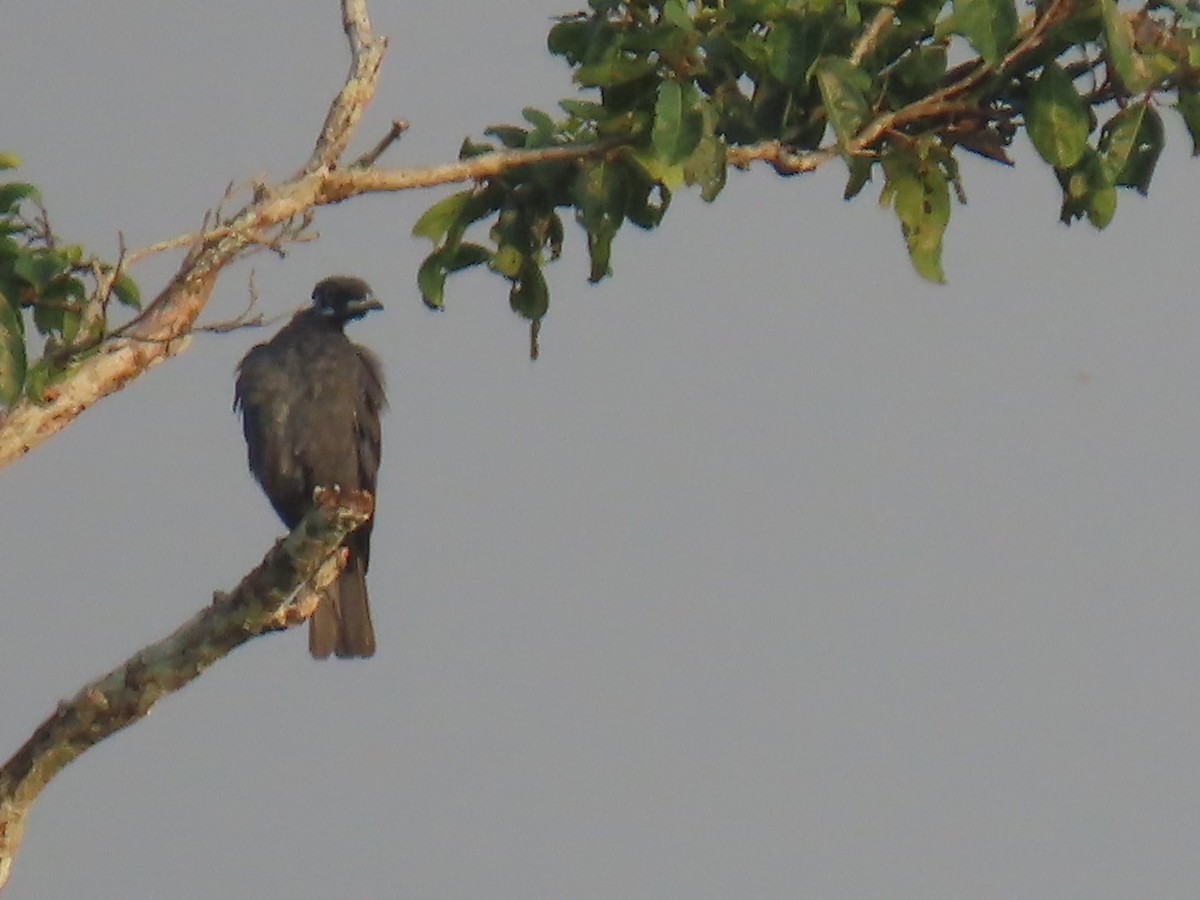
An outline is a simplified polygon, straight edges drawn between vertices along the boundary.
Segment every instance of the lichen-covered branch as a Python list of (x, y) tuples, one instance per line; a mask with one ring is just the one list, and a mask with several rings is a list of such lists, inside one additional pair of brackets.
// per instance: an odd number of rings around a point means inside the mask
[(0, 467), (16, 459), (57, 432), (100, 399), (116, 391), (154, 365), (184, 348), (183, 339), (209, 298), (217, 277), (225, 265), (262, 246), (278, 246), (279, 238), (296, 235), (298, 218), (319, 201), (321, 174), (336, 165), (374, 93), (385, 41), (372, 33), (364, 0), (342, 0), (343, 22), (351, 52), (351, 67), (345, 83), (331, 105), (313, 151), (300, 173), (278, 187), (259, 186), (251, 202), (196, 242), (169, 284), (137, 319), (104, 341), (92, 353), (81, 360), (73, 372), (37, 398), (17, 401), (0, 423)]
[(343, 27), (351, 49), (351, 66), (342, 89), (332, 103), (311, 156), (299, 174), (303, 176), (336, 165), (343, 155), (367, 105), (374, 94), (378, 73), (387, 44), (386, 38), (372, 34), (365, 0), (342, 0)]
[[(315, 607), (319, 592), (330, 585), (340, 569), (337, 549), (347, 535), (371, 517), (374, 500), (368, 493), (319, 489), (314, 507), (288, 536), (279, 542), (231, 593), (216, 593), (212, 603), (166, 638), (148, 646), (110, 672), (88, 684), (44, 721), (29, 739), (0, 769), (0, 890), (5, 881), (22, 838), (26, 816), (41, 791), (59, 771), (92, 746), (145, 716), (159, 699), (183, 687), (238, 646), (263, 633), (288, 628), (305, 620)], [(311, 590), (294, 603), (288, 601), (303, 584), (310, 583)]]

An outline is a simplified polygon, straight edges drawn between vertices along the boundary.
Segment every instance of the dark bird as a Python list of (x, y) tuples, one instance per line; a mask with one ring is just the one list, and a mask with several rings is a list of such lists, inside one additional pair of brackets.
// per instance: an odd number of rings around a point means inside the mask
[[(387, 406), (380, 362), (368, 349), (350, 342), (343, 330), (346, 323), (383, 308), (363, 279), (335, 275), (315, 285), (310, 306), (298, 312), (270, 341), (253, 347), (239, 364), (233, 409), (241, 409), (250, 469), (284, 524), (293, 529), (312, 506), (313, 489), (319, 486), (364, 490), (375, 494), (381, 450), (380, 415)], [(346, 566), (310, 619), (309, 648), (313, 658), (372, 656), (376, 647), (369, 609), (366, 583), (373, 518), (348, 536), (344, 544), (350, 553)]]

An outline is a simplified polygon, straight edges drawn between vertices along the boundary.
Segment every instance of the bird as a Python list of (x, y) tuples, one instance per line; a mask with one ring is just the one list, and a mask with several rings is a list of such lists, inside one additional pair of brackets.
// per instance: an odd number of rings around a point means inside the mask
[[(250, 349), (237, 367), (233, 409), (241, 413), (250, 471), (285, 525), (293, 529), (313, 505), (313, 490), (319, 486), (369, 491), (374, 497), (381, 457), (381, 415), (387, 408), (382, 364), (370, 350), (351, 342), (344, 332), (346, 324), (384, 307), (364, 280), (340, 274), (323, 279), (313, 288), (311, 305), (300, 310), (273, 338)], [(348, 561), (309, 619), (309, 651), (316, 659), (370, 657), (375, 653), (375, 637), (369, 610), (366, 576), (369, 562), (373, 517), (345, 538)]]

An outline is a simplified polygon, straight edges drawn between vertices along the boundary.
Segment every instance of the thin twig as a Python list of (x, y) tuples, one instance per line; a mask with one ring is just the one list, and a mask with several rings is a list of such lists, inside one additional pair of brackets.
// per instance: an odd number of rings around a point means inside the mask
[(255, 274), (252, 270), (249, 277), (247, 306), (234, 319), (193, 327), (192, 332), (223, 334), (237, 330), (262, 327), (276, 323), (286, 317), (287, 313), (268, 318), (262, 314), (250, 316), (257, 305), (259, 297), (255, 281)]
[(867, 55), (874, 50), (882, 33), (895, 18), (895, 11), (889, 7), (879, 9), (868, 27), (855, 44), (849, 58), (851, 63), (856, 66), (860, 65)]
[(372, 166), (385, 151), (405, 133), (409, 127), (409, 122), (402, 120), (394, 120), (389, 130), (379, 142), (373, 148), (351, 164), (351, 168), (367, 168)]
[(151, 255), (185, 246), (206, 242), (229, 236), (232, 232), (231, 228), (227, 226), (210, 230), (204, 229), (198, 232), (188, 233), (131, 251), (128, 255), (127, 265), (131, 265)]

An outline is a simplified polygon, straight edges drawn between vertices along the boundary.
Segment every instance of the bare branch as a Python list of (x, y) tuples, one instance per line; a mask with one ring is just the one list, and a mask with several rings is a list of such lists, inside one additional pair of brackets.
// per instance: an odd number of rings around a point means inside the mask
[[(159, 699), (180, 689), (221, 658), (256, 636), (300, 624), (315, 608), (318, 596), (337, 576), (343, 554), (336, 552), (344, 538), (373, 515), (373, 497), (365, 492), (320, 489), (313, 508), (290, 534), (277, 543), (229, 595), (218, 591), (211, 603), (169, 636), (142, 649), (114, 670), (84, 686), (72, 699), (65, 701), (0, 769), (0, 890), (3, 886), (22, 838), (26, 816), (41, 791), (66, 765), (100, 741), (146, 716)], [(287, 602), (302, 584), (315, 578), (313, 589), (300, 597), (295, 610)]]
[(321, 169), (334, 167), (344, 152), (366, 107), (374, 94), (379, 69), (387, 43), (386, 38), (373, 36), (365, 0), (342, 0), (343, 27), (351, 50), (351, 65), (343, 87), (332, 103), (312, 154), (298, 176), (308, 175)]
[(400, 138), (409, 127), (409, 122), (402, 120), (394, 120), (388, 132), (373, 148), (351, 164), (355, 168), (367, 168), (374, 165), (380, 156), (395, 142)]
[(755, 161), (763, 161), (773, 166), (780, 174), (791, 175), (812, 172), (825, 162), (838, 156), (837, 147), (827, 147), (812, 151), (799, 151), (775, 141), (753, 145), (730, 148), (727, 152), (727, 160), (733, 166), (744, 169)]
[(499, 175), (510, 170), (545, 162), (587, 159), (603, 155), (625, 143), (624, 139), (619, 138), (588, 144), (567, 144), (535, 149), (493, 152), (452, 163), (434, 166), (396, 169), (340, 169), (326, 174), (322, 181), (318, 204), (336, 203), (360, 194), (398, 191), (479, 180)]
[(885, 6), (879, 9), (868, 27), (855, 44), (849, 58), (851, 63), (857, 66), (874, 50), (882, 34), (895, 17), (894, 9)]
[(228, 228), (218, 228), (211, 230), (203, 230), (197, 233), (188, 233), (131, 251), (127, 256), (127, 267), (151, 255), (158, 253), (228, 236), (232, 231)]
[(221, 334), (248, 328), (257, 328), (272, 324), (284, 318), (286, 314), (269, 318), (261, 314), (251, 315), (258, 302), (258, 293), (255, 281), (255, 273), (251, 270), (248, 287), (248, 299), (245, 308), (233, 319), (193, 327), (193, 333), (202, 332)]

